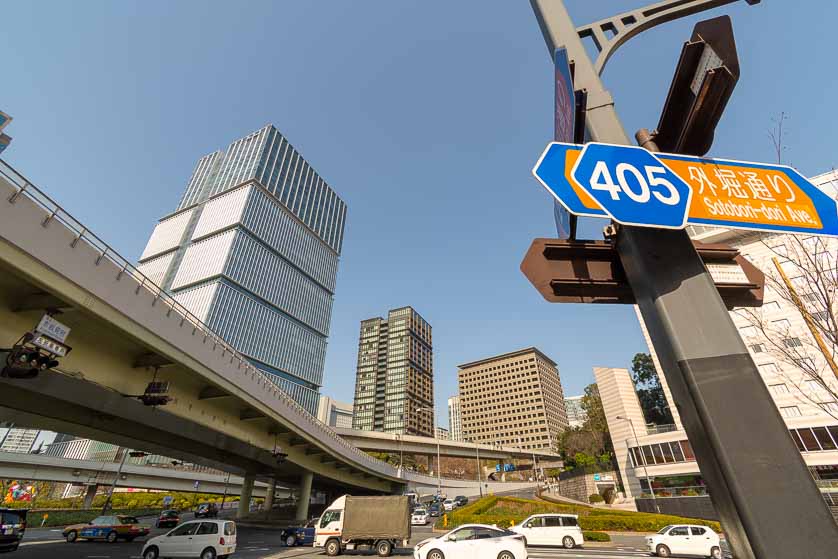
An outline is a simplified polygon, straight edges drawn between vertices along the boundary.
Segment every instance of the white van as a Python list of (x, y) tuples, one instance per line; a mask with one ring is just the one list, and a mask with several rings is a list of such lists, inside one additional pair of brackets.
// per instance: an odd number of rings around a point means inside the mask
[(188, 522), (181, 524), (167, 533), (150, 539), (145, 543), (141, 555), (145, 559), (157, 559), (163, 557), (184, 557), (206, 559), (214, 559), (231, 555), (236, 551), (236, 525), (234, 521), (212, 519)]
[(536, 514), (529, 517), (519, 524), (510, 527), (511, 531), (525, 536), (527, 545), (560, 546), (569, 549), (583, 545), (583, 535), (578, 523), (578, 516), (567, 514)]

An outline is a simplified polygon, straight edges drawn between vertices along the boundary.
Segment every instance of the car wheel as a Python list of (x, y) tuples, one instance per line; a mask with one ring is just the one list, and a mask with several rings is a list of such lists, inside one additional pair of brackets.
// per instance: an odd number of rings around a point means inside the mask
[(388, 541), (380, 541), (376, 546), (376, 551), (379, 557), (390, 557), (392, 550), (392, 544)]
[(720, 559), (722, 558), (721, 549), (717, 546), (715, 546), (711, 548), (710, 557), (713, 559)]
[(288, 535), (285, 541), (286, 545), (286, 546), (291, 547), (295, 545), (296, 543), (296, 539), (294, 535)]
[(508, 551), (503, 551), (498, 555), (497, 559), (515, 559), (515, 558), (514, 554)]
[(434, 550), (429, 551), (427, 555), (427, 559), (445, 559), (444, 555), (441, 551), (437, 549), (432, 549)]
[(333, 539), (326, 542), (325, 547), (325, 551), (328, 556), (336, 556), (340, 554), (341, 549), (339, 541), (335, 539)]
[(210, 547), (203, 550), (200, 556), (200, 559), (216, 559), (216, 553), (215, 549)]
[(78, 534), (75, 530), (71, 530), (71, 531), (67, 533), (65, 537), (66, 541), (70, 543), (75, 543), (73, 542), (77, 541)]
[(159, 551), (157, 547), (151, 546), (145, 550), (143, 555), (143, 559), (158, 559), (159, 555)]
[(562, 544), (564, 548), (568, 549), (572, 549), (575, 547), (575, 543), (574, 539), (570, 536), (565, 536), (562, 540)]
[(657, 556), (662, 557), (670, 557), (671, 553), (670, 549), (665, 545), (661, 544), (656, 547), (656, 552)]
[(118, 540), (118, 536), (117, 532), (113, 531), (112, 531), (107, 534), (106, 539), (107, 543), (114, 543)]

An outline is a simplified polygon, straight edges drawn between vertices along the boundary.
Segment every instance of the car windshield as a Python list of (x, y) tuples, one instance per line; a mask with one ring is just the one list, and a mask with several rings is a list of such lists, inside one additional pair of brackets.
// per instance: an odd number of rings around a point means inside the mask
[(667, 532), (671, 527), (671, 525), (667, 525), (658, 532), (658, 534), (663, 534)]
[(417, 515), (421, 515), (426, 514), (426, 510), (424, 509), (416, 509), (413, 514)]
[(121, 524), (139, 524), (139, 520), (135, 517), (127, 516), (122, 516), (118, 518)]
[(160, 516), (169, 517), (174, 517), (179, 516), (177, 512), (173, 510), (169, 510), (167, 511), (163, 511)]
[(11, 525), (20, 524), (24, 519), (25, 521), (26, 511), (22, 511), (20, 512), (8, 510), (3, 510), (5, 511), (0, 511), (0, 524), (6, 524)]

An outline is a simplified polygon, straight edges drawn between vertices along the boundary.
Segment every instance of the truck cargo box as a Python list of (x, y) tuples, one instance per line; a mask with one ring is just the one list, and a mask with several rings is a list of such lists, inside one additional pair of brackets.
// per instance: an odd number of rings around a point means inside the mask
[(400, 540), (408, 540), (411, 536), (411, 530), (409, 500), (408, 496), (351, 496), (347, 495), (345, 504), (343, 530), (341, 536), (343, 540), (377, 539)]

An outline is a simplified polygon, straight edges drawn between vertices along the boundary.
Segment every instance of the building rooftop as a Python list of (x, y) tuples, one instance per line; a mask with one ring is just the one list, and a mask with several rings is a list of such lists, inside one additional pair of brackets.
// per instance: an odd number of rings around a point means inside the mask
[(515, 351), (486, 358), (479, 360), (458, 365), (459, 369), (471, 368), (482, 364), (503, 359), (506, 359), (531, 353), (535, 353), (555, 367), (557, 365), (553, 360), (534, 347), (527, 348)]

